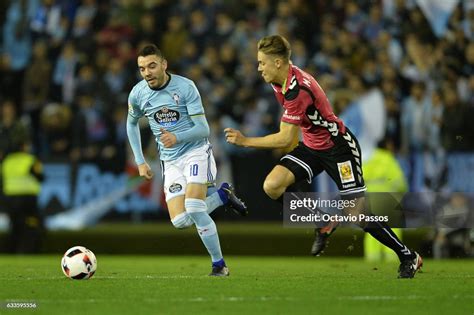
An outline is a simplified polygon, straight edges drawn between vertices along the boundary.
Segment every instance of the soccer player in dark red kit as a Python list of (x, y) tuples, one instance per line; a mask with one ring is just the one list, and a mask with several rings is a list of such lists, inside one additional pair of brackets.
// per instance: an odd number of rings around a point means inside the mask
[[(277, 35), (263, 37), (258, 43), (258, 70), (266, 82), (271, 84), (277, 99), (284, 109), (279, 132), (261, 137), (246, 137), (238, 130), (226, 127), (225, 132), (227, 142), (239, 146), (263, 149), (287, 148), (298, 139), (300, 129), (304, 139), (292, 151), (282, 157), (280, 161), (267, 176), (262, 187), (269, 197), (282, 202), (284, 192), (292, 185), (305, 180), (309, 182), (322, 171), (326, 171), (338, 186), (342, 198), (355, 200), (354, 207), (344, 209), (344, 213), (349, 215), (370, 214), (365, 206), (365, 186), (362, 171), (361, 149), (356, 138), (338, 117), (334, 114), (328, 99), (314, 77), (303, 71), (290, 62), (291, 50), (290, 45), (284, 37)], [(383, 244), (394, 250), (400, 259), (399, 278), (412, 278), (422, 265), (422, 259), (419, 254), (407, 248), (385, 222), (356, 222), (359, 226)], [(316, 229), (312, 253), (316, 256), (326, 247), (327, 239), (334, 229), (334, 225)]]

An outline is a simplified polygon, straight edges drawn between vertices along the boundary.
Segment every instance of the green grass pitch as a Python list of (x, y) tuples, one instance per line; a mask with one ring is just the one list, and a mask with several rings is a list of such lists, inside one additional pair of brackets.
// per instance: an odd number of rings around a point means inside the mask
[[(227, 278), (215, 278), (206, 276), (210, 269), (208, 257), (192, 256), (107, 256), (98, 254), (98, 271), (91, 280), (76, 281), (65, 278), (60, 269), (60, 256), (0, 256), (0, 314), (85, 314), (237, 314), (241, 315), (262, 314), (474, 314), (474, 260), (445, 260), (441, 261), (425, 260), (424, 270), (413, 279), (397, 279), (397, 263), (368, 263), (356, 258), (270, 257), (249, 257), (231, 256), (226, 258), (232, 274)], [(37, 309), (8, 309), (5, 304), (10, 301), (37, 303)]]

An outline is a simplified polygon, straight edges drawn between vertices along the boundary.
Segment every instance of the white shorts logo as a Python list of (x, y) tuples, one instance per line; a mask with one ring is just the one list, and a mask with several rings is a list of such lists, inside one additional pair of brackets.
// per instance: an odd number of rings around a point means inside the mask
[(172, 184), (169, 188), (169, 192), (172, 193), (176, 193), (181, 191), (182, 189), (182, 185), (178, 183), (176, 183)]
[(341, 183), (355, 182), (355, 179), (351, 163), (350, 161), (344, 161), (346, 162), (337, 163), (339, 175), (340, 175)]

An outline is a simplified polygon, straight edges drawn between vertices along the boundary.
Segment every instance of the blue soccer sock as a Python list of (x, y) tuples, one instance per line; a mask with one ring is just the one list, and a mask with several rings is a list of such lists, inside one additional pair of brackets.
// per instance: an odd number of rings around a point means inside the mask
[(214, 210), (220, 206), (224, 205), (224, 203), (221, 196), (221, 191), (220, 189), (208, 196), (207, 197), (205, 201), (207, 208), (206, 212), (209, 214), (213, 212)]
[(184, 212), (175, 216), (171, 221), (174, 226), (179, 229), (184, 229), (194, 224), (194, 222), (188, 214), (189, 213)]
[[(217, 207), (224, 205), (221, 195), (220, 190), (217, 190), (206, 198), (205, 202), (207, 208), (206, 212), (209, 214), (213, 212)], [(194, 224), (194, 222), (187, 212), (184, 212), (174, 217), (171, 221), (174, 226), (179, 229), (184, 229)]]
[(215, 267), (220, 267), (218, 268), (226, 267), (226, 263), (225, 263), (224, 259), (221, 259), (221, 260), (213, 262), (212, 261), (212, 266)]
[(220, 187), (217, 191), (221, 200), (223, 204), (227, 204), (229, 200), (229, 198), (227, 194), (222, 188), (229, 189), (230, 185), (228, 183), (224, 182), (225, 183), (222, 183)]
[(195, 223), (198, 233), (202, 241), (209, 253), (213, 262), (218, 262), (223, 259), (218, 235), (217, 230), (215, 223), (206, 211), (207, 207), (206, 202), (202, 200), (193, 198), (185, 198), (185, 205), (186, 211)]

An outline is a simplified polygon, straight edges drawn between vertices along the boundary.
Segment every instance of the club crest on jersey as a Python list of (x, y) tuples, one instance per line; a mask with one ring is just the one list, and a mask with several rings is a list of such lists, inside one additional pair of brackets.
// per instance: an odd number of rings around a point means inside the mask
[(161, 107), (156, 113), (155, 111), (154, 118), (155, 120), (160, 126), (165, 127), (170, 127), (176, 125), (179, 120), (180, 116), (180, 114), (178, 111), (170, 109), (169, 108), (165, 106), (166, 107)]
[(174, 102), (175, 100), (176, 105), (179, 105), (179, 102), (180, 98), (178, 94), (176, 93), (174, 93), (173, 96)]
[(349, 161), (344, 161), (346, 162), (337, 163), (339, 175), (342, 183), (354, 182), (355, 180), (354, 174), (352, 168), (351, 162)]

